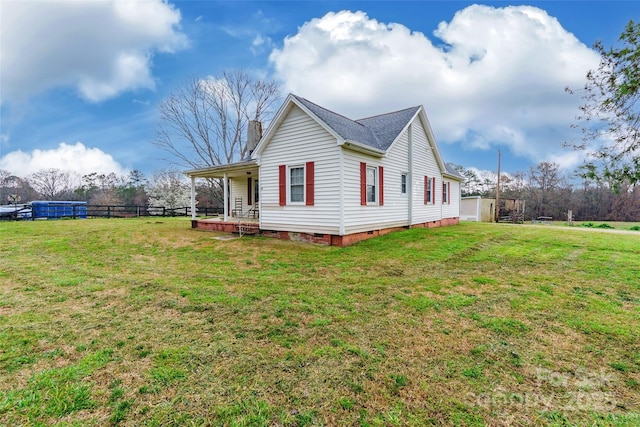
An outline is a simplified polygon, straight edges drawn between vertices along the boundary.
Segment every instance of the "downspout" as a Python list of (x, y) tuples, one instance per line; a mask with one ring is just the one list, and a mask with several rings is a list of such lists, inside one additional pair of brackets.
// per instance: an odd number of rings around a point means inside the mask
[(223, 200), (224, 204), (223, 209), (223, 220), (226, 222), (228, 219), (228, 190), (227, 186), (228, 180), (227, 173), (224, 173), (223, 178)]
[(481, 201), (481, 197), (479, 196), (477, 197), (476, 216), (476, 220), (477, 222), (481, 222), (482, 220)]
[(341, 146), (339, 146), (339, 175), (339, 235), (344, 237), (345, 233), (344, 212), (344, 192), (343, 188), (344, 180), (344, 161), (343, 150)]
[(196, 190), (195, 183), (195, 177), (191, 175), (191, 219), (194, 220), (196, 219), (196, 209), (195, 204), (196, 206), (195, 197)]
[(412, 124), (410, 124), (407, 131), (408, 131), (408, 182), (410, 183), (410, 187), (408, 190), (408, 224), (409, 226), (413, 225), (413, 191), (414, 187), (413, 172), (413, 147), (412, 128)]

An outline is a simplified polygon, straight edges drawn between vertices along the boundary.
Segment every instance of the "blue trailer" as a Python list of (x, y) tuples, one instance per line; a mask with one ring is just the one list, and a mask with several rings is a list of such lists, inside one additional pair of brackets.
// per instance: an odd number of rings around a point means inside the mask
[(72, 218), (87, 218), (87, 202), (73, 201), (34, 201), (31, 203), (32, 211), (32, 219), (49, 219)]

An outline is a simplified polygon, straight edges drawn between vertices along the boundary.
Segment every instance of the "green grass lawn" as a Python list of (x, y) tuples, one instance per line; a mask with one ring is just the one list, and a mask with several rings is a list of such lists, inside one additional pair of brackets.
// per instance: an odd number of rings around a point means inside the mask
[[(640, 231), (640, 222), (629, 222), (607, 221), (575, 221), (569, 226), (566, 221), (553, 221), (550, 223), (541, 225), (548, 225), (570, 227), (581, 227), (601, 229), (614, 229), (621, 230)], [(526, 221), (525, 223), (530, 224), (530, 221)]]
[(145, 426), (190, 425), (268, 426), (339, 425), (386, 426), (458, 425), (640, 426), (640, 234), (519, 225), (470, 224), (434, 229), (413, 229), (366, 241), (344, 249), (260, 238), (219, 241), (216, 234), (192, 230), (188, 220), (131, 219), (0, 223), (0, 425)]

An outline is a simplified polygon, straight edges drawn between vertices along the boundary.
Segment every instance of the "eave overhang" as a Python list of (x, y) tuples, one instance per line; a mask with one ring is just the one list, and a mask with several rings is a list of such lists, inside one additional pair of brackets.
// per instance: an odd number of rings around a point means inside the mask
[(447, 172), (443, 172), (442, 174), (443, 176), (457, 181), (462, 182), (464, 181), (464, 177), (458, 176), (460, 175), (451, 174)]
[(383, 157), (386, 153), (386, 151), (381, 149), (376, 148), (353, 141), (349, 140), (343, 140), (338, 144), (345, 148), (354, 151), (370, 155), (377, 157)]
[(220, 165), (204, 168), (188, 170), (183, 172), (186, 175), (192, 178), (222, 178), (225, 174), (230, 175), (235, 175), (256, 169), (258, 166), (257, 160), (253, 159), (252, 160), (228, 164), (224, 165)]

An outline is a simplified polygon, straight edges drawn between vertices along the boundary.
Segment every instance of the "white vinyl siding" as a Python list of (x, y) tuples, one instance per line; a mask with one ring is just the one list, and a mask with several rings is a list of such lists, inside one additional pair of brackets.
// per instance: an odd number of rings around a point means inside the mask
[[(401, 184), (401, 175), (408, 170), (408, 145), (407, 132), (405, 131), (399, 138), (396, 144), (389, 149), (386, 156), (382, 158), (373, 157), (347, 149), (343, 150), (343, 197), (345, 234), (394, 227), (408, 226), (408, 197), (399, 191)], [(383, 166), (383, 190), (384, 202), (383, 206), (375, 205), (362, 206), (360, 202), (360, 162), (364, 162), (371, 167)], [(379, 194), (376, 188), (376, 199)]]
[[(418, 117), (402, 133), (382, 158), (338, 146), (335, 136), (292, 103), (278, 127), (267, 143), (258, 160), (260, 164), (260, 186), (261, 228), (267, 230), (348, 235), (354, 233), (409, 225), (411, 210), (412, 224), (437, 221), (445, 217), (459, 217), (459, 182), (449, 179), (451, 204), (442, 205), (442, 187), (443, 177), (430, 143), (422, 120)], [(306, 206), (304, 196), (306, 176), (302, 167), (302, 189), (300, 189), (300, 174), (295, 168), (305, 166), (307, 162), (314, 162), (314, 206)], [(286, 165), (286, 178), (287, 202), (285, 206), (279, 206), (279, 166)], [(424, 176), (435, 179), (433, 203), (424, 205)], [(361, 163), (366, 163), (368, 172), (366, 205), (361, 205)], [(383, 179), (384, 203), (379, 205), (380, 174)], [(412, 142), (412, 158), (408, 158), (410, 138)], [(406, 182), (406, 195), (402, 193), (404, 175)], [(380, 167), (384, 168), (383, 174), (379, 173)]]
[(233, 215), (232, 214), (236, 207), (236, 199), (242, 199), (242, 212), (248, 211), (252, 206), (248, 206), (247, 190), (247, 177), (234, 177), (230, 179), (230, 187), (229, 210), (229, 215)]
[[(292, 106), (262, 153), (260, 159), (260, 169), (261, 213), (261, 229), (313, 233), (339, 234), (340, 224), (340, 149), (337, 145), (336, 138), (296, 106)], [(302, 166), (308, 162), (314, 162), (314, 206), (306, 206), (304, 198), (301, 203), (289, 203), (285, 206), (279, 206), (279, 165)], [(290, 188), (287, 184), (287, 192), (290, 193)], [(291, 176), (288, 168), (287, 177)], [(291, 196), (287, 194), (287, 202)]]
[[(247, 175), (228, 177), (229, 183), (229, 209), (228, 213), (230, 217), (236, 208), (236, 199), (242, 199), (242, 212), (245, 213), (254, 208), (258, 207), (259, 198), (258, 175), (258, 171), (257, 168), (251, 171), (251, 175)], [(252, 201), (251, 205), (248, 204), (249, 200), (248, 195), (248, 178), (251, 177), (251, 184), (253, 188)]]
[[(441, 201), (442, 191), (440, 191), (442, 184), (442, 175), (433, 151), (424, 128), (421, 124), (421, 120), (415, 120), (412, 127), (413, 135), (413, 178), (412, 182), (413, 198), (413, 224), (440, 220), (442, 211)], [(435, 179), (435, 186), (434, 203), (424, 204), (425, 184), (424, 176)]]
[(445, 178), (449, 186), (449, 194), (450, 198), (449, 203), (442, 206), (442, 218), (454, 218), (460, 216), (460, 182), (454, 180), (450, 180)]

